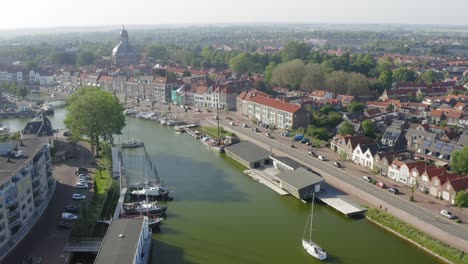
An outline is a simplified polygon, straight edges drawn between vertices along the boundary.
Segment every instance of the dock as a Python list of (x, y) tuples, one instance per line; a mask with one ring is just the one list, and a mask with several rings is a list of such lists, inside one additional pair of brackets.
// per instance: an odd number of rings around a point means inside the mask
[(201, 137), (196, 133), (195, 132), (195, 131), (191, 129), (186, 127), (185, 130), (186, 133), (190, 135), (196, 139), (198, 139)]
[(274, 191), (283, 196), (286, 195), (290, 194), (268, 180), (267, 179), (266, 177), (260, 175), (257, 171), (249, 170), (245, 170), (244, 173), (252, 178), (258, 182), (263, 184), (265, 185)]
[(324, 203), (342, 213), (346, 216), (351, 216), (360, 215), (367, 211), (368, 209), (362, 208), (355, 203), (349, 195), (344, 193), (330, 185), (325, 182), (324, 191), (316, 193), (316, 197)]

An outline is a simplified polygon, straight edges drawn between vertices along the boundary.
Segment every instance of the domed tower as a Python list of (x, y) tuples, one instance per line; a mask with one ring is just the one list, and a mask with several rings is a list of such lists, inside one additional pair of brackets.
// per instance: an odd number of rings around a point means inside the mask
[(137, 56), (136, 51), (130, 44), (128, 40), (128, 33), (125, 28), (124, 25), (120, 33), (120, 42), (113, 48), (112, 53), (112, 59), (114, 64), (119, 66), (123, 66), (135, 64), (137, 63)]

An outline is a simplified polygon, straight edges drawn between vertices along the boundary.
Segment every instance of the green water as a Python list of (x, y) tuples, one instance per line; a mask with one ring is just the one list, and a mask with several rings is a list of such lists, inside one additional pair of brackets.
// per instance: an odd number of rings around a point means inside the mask
[[(242, 173), (243, 167), (231, 160), (209, 150), (200, 142), (187, 135), (177, 135), (172, 128), (164, 127), (154, 122), (128, 118), (126, 131), (130, 137), (142, 139), (165, 184), (174, 190), (174, 201), (169, 203), (168, 216), (162, 227), (162, 233), (154, 235), (153, 257), (152, 263), (290, 263), (320, 263), (303, 250), (301, 240), (310, 206), (290, 196), (282, 197), (265, 186), (258, 183)], [(439, 263), (437, 260), (409, 243), (394, 236), (364, 219), (348, 219), (324, 205), (316, 204), (314, 224), (313, 239), (329, 253), (328, 263), (406, 263), (417, 264)], [(144, 165), (139, 166), (141, 150), (126, 150), (124, 155), (129, 181), (138, 182), (144, 174)]]
[[(65, 128), (63, 121), (65, 119), (66, 111), (66, 101), (55, 101), (50, 103), (53, 105), (55, 114), (47, 117), (51, 120), (52, 125), (54, 129), (58, 129)], [(0, 119), (0, 123), (4, 126), (11, 128), (11, 132), (17, 132), (23, 129), (27, 122), (33, 119), (30, 118), (16, 118), (12, 119)], [(37, 95), (36, 93), (32, 95)]]

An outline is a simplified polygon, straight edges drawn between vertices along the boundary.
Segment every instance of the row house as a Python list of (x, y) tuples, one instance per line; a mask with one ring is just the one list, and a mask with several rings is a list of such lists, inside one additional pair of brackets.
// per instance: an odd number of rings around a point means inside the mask
[(358, 146), (362, 146), (371, 145), (375, 144), (375, 143), (372, 139), (362, 135), (354, 136), (349, 135), (343, 136), (338, 134), (331, 140), (330, 144), (330, 148), (341, 155), (345, 155), (347, 160), (352, 160), (354, 151)]
[(389, 168), (390, 165), (392, 164), (393, 160), (398, 159), (396, 158), (404, 159), (408, 158), (409, 154), (409, 153), (405, 152), (385, 151), (379, 151), (374, 155), (373, 162), (374, 165), (373, 170), (379, 172), (377, 173), (384, 176), (388, 176)]
[(43, 86), (50, 86), (55, 84), (55, 76), (52, 74), (48, 74), (44, 72), (42, 73), (31, 70), (29, 74), (29, 83), (32, 84), (37, 84)]
[(450, 202), (450, 203), (455, 204), (455, 197), (456, 193), (460, 191), (464, 191), (468, 190), (468, 176), (463, 176), (465, 177), (449, 178), (448, 178), (446, 182), (442, 185), (441, 186), (440, 190), (442, 199), (443, 199)]
[(238, 106), (241, 106), (236, 110), (243, 115), (244, 111), (244, 105), (247, 105), (247, 117), (254, 118), (263, 123), (271, 124), (280, 129), (289, 129), (301, 127), (307, 127), (310, 121), (310, 113), (299, 105), (294, 104), (265, 96), (253, 92), (249, 97), (242, 93), (238, 96)]
[(19, 71), (11, 73), (11, 72), (4, 71), (0, 71), (0, 83), (2, 82), (15, 83), (19, 85), (23, 84), (25, 81), (23, 78), (23, 72)]
[(409, 128), (406, 133), (405, 136), (407, 144), (407, 150), (412, 151), (410, 152), (415, 152), (421, 149), (423, 142), (427, 139), (435, 139), (437, 138), (437, 134), (425, 130), (421, 128)]
[(454, 153), (459, 150), (463, 149), (463, 145), (457, 143), (449, 142), (449, 143), (434, 139), (429, 138), (424, 140), (420, 148), (415, 152), (415, 156), (421, 159), (430, 160), (436, 162), (436, 164), (445, 165), (449, 163)]
[(362, 144), (363, 145), (359, 144), (358, 145), (353, 151), (352, 159), (354, 163), (359, 164), (360, 166), (372, 169), (374, 168), (374, 157), (378, 152), (380, 148), (377, 144), (372, 144), (368, 145)]
[(399, 158), (398, 158), (394, 160), (393, 160), (388, 170), (388, 177), (393, 180), (409, 185), (410, 183), (410, 172), (414, 167), (418, 167), (425, 166), (425, 162), (419, 162), (411, 160), (406, 160), (404, 161)]
[(171, 98), (172, 90), (175, 89), (179, 88), (182, 84), (181, 82), (169, 80), (168, 78), (164, 77), (155, 77), (153, 81), (153, 85), (152, 99), (157, 101), (166, 102), (170, 102)]
[(337, 95), (336, 99), (338, 99), (341, 103), (343, 107), (346, 107), (351, 104), (355, 100), (354, 96), (350, 95)]

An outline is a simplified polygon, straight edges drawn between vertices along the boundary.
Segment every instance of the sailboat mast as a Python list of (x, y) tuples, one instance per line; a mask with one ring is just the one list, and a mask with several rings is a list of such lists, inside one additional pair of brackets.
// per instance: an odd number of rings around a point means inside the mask
[(217, 109), (217, 138), (218, 136), (217, 140), (219, 144), (220, 138), (220, 134), (219, 119), (220, 121), (219, 112), (219, 98), (218, 96)]
[(312, 228), (313, 224), (314, 212), (314, 206), (315, 194), (315, 190), (313, 193), (312, 203), (311, 216), (311, 221), (309, 235), (309, 241), (311, 241)]

